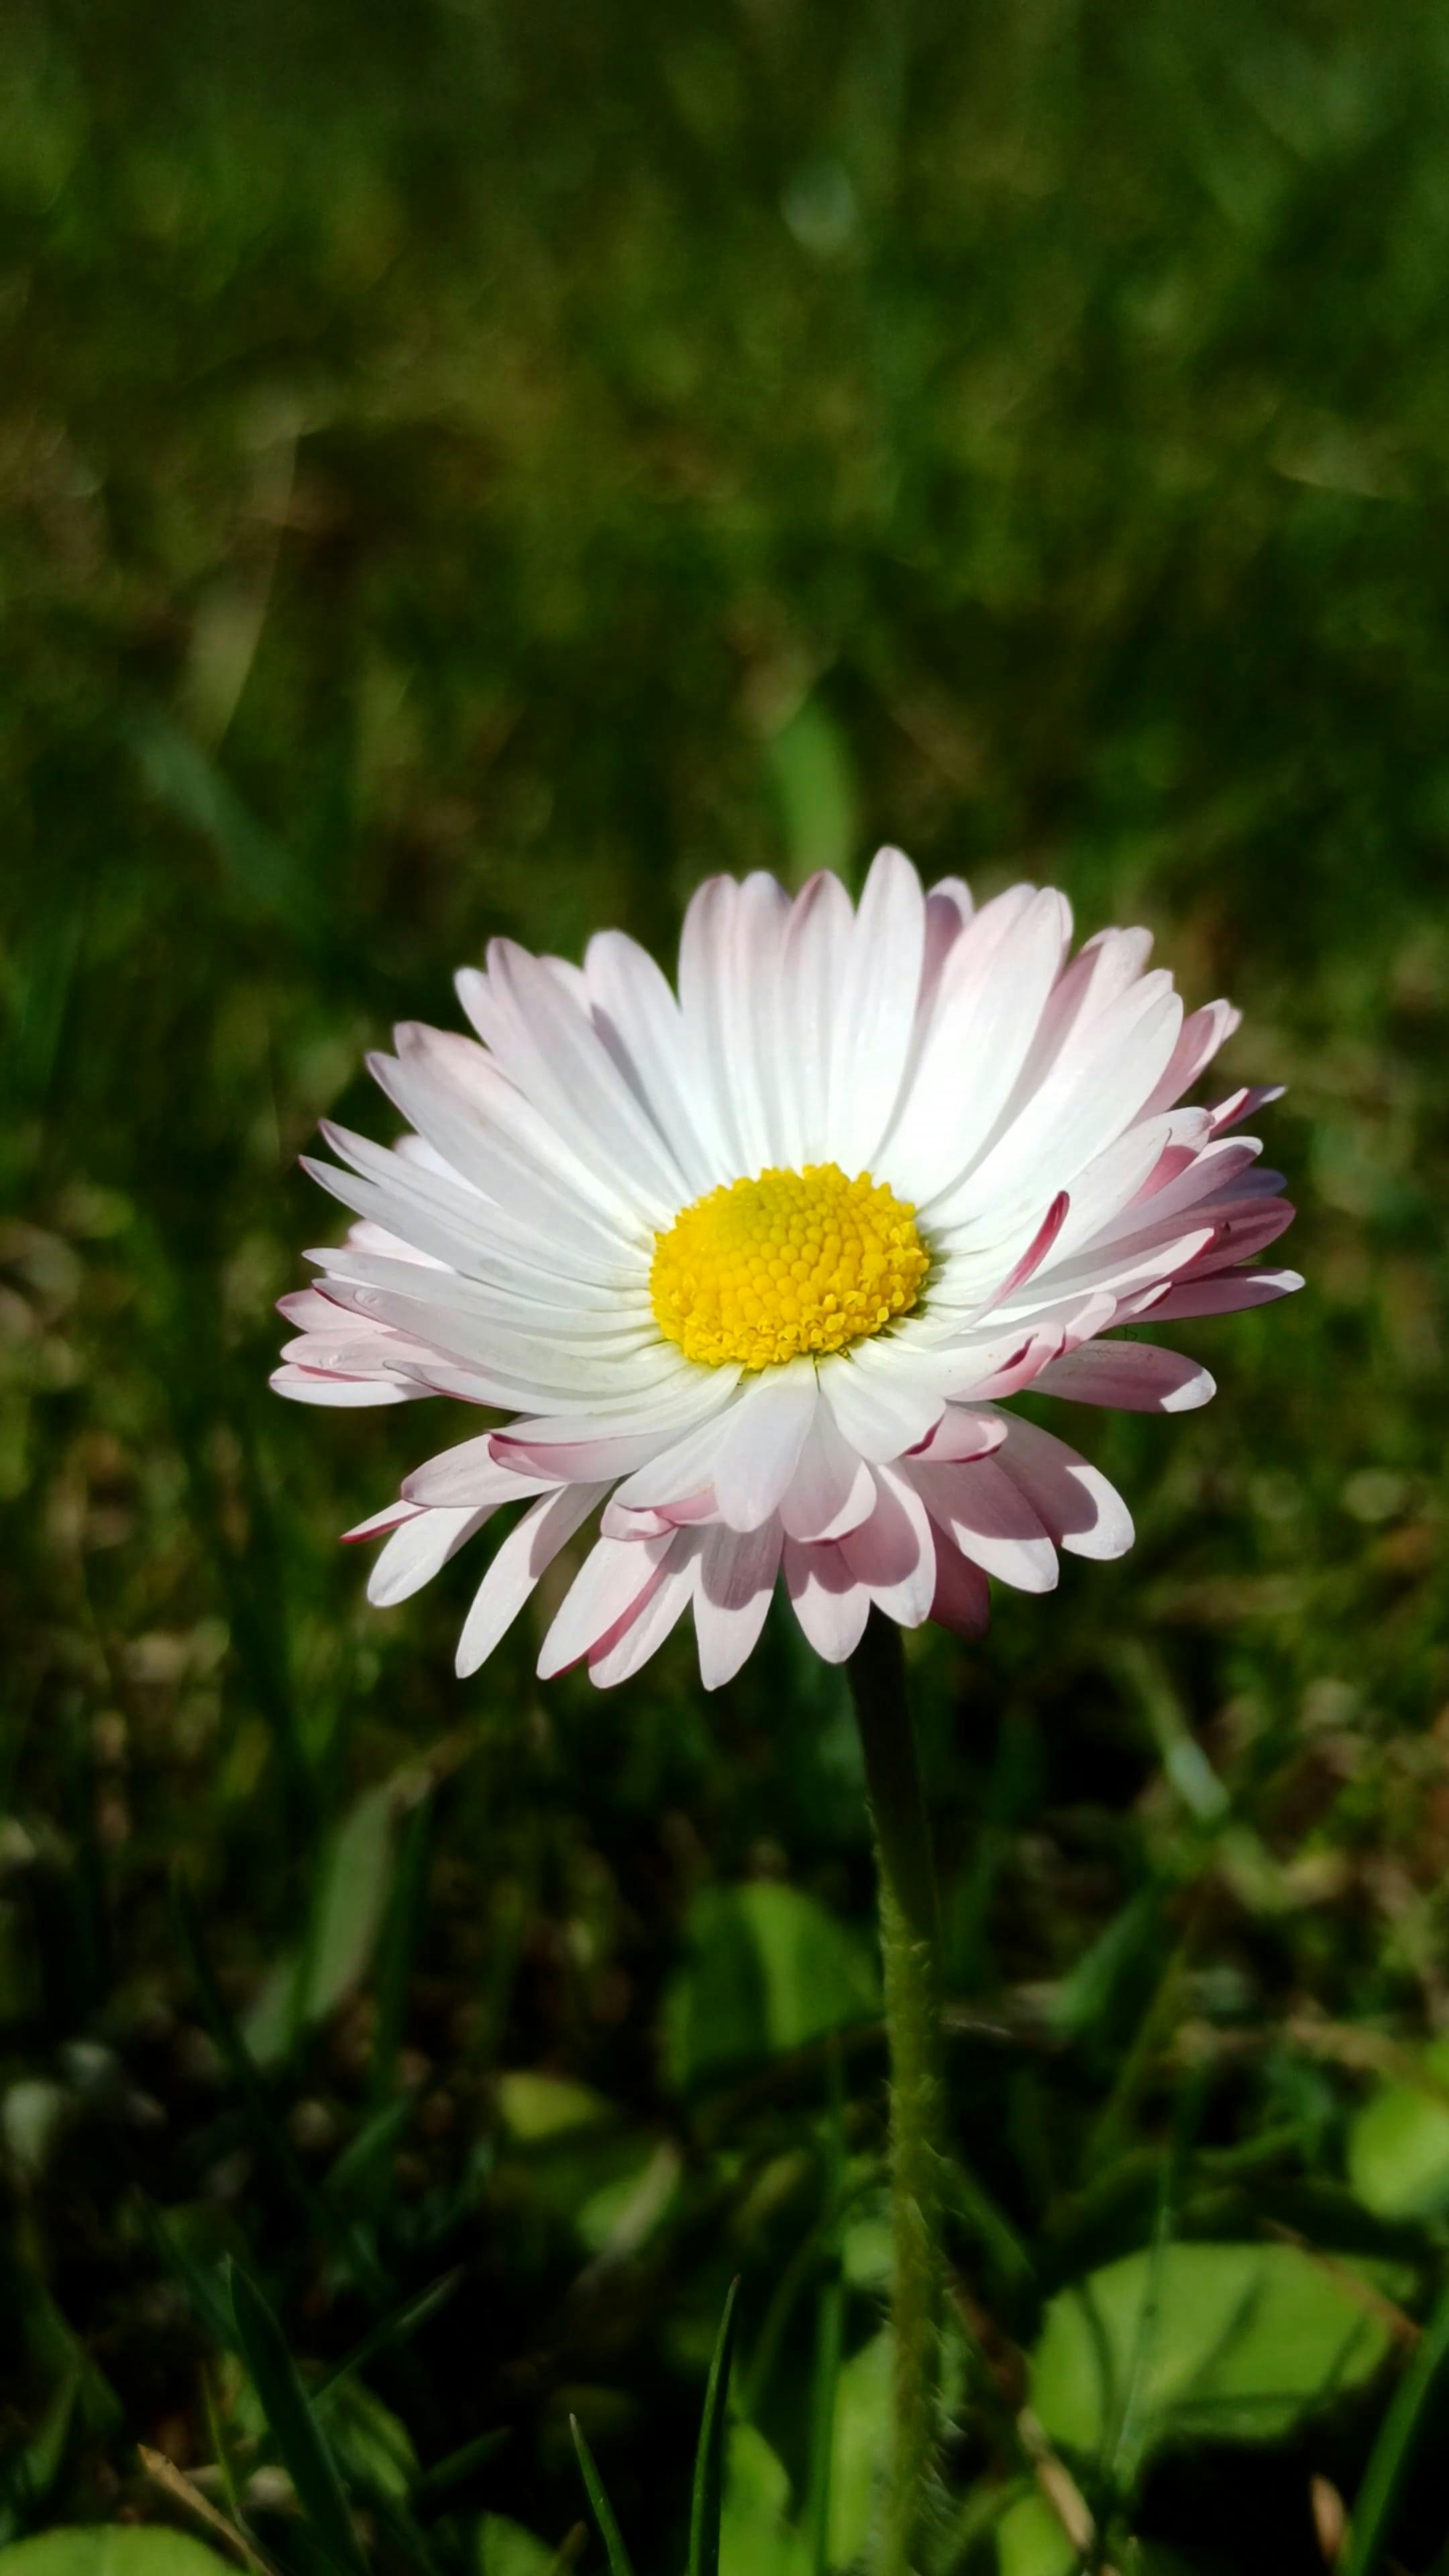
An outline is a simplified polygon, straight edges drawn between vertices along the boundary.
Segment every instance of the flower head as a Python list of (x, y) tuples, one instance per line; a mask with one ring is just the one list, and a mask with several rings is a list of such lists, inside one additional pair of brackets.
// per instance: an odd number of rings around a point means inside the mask
[(1056, 1583), (1058, 1549), (1113, 1558), (1132, 1543), (1127, 1508), (1099, 1470), (1007, 1405), (1026, 1386), (1079, 1403), (1171, 1412), (1206, 1402), (1214, 1382), (1194, 1360), (1113, 1334), (1124, 1325), (1214, 1314), (1269, 1301), (1302, 1283), (1258, 1261), (1293, 1213), (1237, 1124), (1276, 1093), (1240, 1089), (1210, 1108), (1179, 1106), (1240, 1017), (1222, 1000), (1188, 1015), (1140, 930), (1106, 930), (1070, 956), (1071, 912), (1061, 893), (1019, 885), (978, 909), (957, 880), (925, 892), (909, 862), (883, 850), (855, 909), (835, 876), (818, 874), (794, 900), (769, 876), (710, 880), (688, 907), (676, 993), (643, 949), (618, 932), (594, 938), (581, 968), (500, 941), (457, 984), (475, 1039), (408, 1024), (370, 1068), (411, 1129), (391, 1150), (328, 1125), (339, 1165), (307, 1165), (358, 1217), (343, 1245), (313, 1254), (320, 1283), (282, 1302), (297, 1331), (273, 1383), (299, 1400), (352, 1406), (451, 1395), (498, 1419), (410, 1475), (399, 1499), (349, 1535), (386, 1538), (368, 1589), (377, 1603), (405, 1598), (510, 1503), (523, 1506), (486, 1570), (459, 1640), (458, 1671), (478, 1668), (560, 1550), (596, 1515), (600, 1528), (547, 1632), (538, 1668), (546, 1676), (583, 1660), (600, 1684), (631, 1674), (692, 1608), (705, 1683), (729, 1678), (752, 1650), (779, 1579), (811, 1644), (832, 1661), (852, 1651), (873, 1604), (903, 1625), (985, 1626), (988, 1575), (1033, 1592)]

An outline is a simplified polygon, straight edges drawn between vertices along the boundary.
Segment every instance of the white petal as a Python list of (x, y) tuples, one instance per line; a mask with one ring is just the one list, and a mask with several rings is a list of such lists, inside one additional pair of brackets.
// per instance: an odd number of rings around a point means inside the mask
[(551, 1272), (635, 1291), (648, 1241), (643, 1233), (635, 1243), (599, 1235), (585, 1207), (566, 1210), (556, 1194), (545, 1203), (537, 1186), (521, 1175), (516, 1183), (495, 1154), (495, 1177), (526, 1213), (520, 1214), (484, 1197), (477, 1188), (440, 1176), (329, 1121), (323, 1121), (322, 1135), (353, 1169), (343, 1173), (304, 1155), (301, 1166), (350, 1209), (387, 1227), (450, 1268), (468, 1276), (483, 1255), (482, 1275), (487, 1275), (487, 1262), (500, 1256), (547, 1266)]
[(803, 1357), (784, 1366), (768, 1369), (749, 1382), (721, 1425), (713, 1465), (713, 1483), (720, 1516), (735, 1531), (752, 1531), (774, 1515), (792, 1479), (819, 1403), (814, 1362)]
[[(1001, 1401), (1032, 1383), (1046, 1365), (1061, 1352), (1068, 1338), (1060, 1322), (1051, 1326), (1034, 1329), (1018, 1341), (1019, 1326), (1005, 1339), (963, 1350), (955, 1361), (947, 1392), (951, 1403)], [(1104, 1325), (1112, 1316), (1113, 1300), (1103, 1299), (1100, 1320)]]
[(777, 1519), (743, 1534), (716, 1524), (703, 1533), (694, 1608), (702, 1684), (713, 1690), (734, 1676), (757, 1642), (766, 1617), (780, 1561), (782, 1533)]
[(690, 1059), (678, 1004), (663, 972), (643, 948), (622, 932), (605, 932), (592, 939), (586, 953), (586, 972), (600, 1033), (651, 1116), (667, 1138), (693, 1197), (703, 1195), (729, 1173), (729, 1158), (716, 1118), (711, 1087), (700, 1082)]
[(356, 1155), (337, 1141), (347, 1132), (333, 1126), (331, 1141), (355, 1168), (344, 1172), (309, 1155), (299, 1157), (299, 1167), (342, 1204), (364, 1218), (405, 1237), (411, 1246), (426, 1253), (446, 1268), (466, 1273), (478, 1244), (476, 1217), (479, 1204), (475, 1194), (452, 1189), (453, 1206), (445, 1210), (409, 1186), (412, 1177), (399, 1158), (373, 1147), (384, 1178), (358, 1170)]
[(1152, 934), (1144, 928), (1107, 929), (1085, 942), (1079, 954), (1063, 969), (1043, 1012), (1038, 1033), (1021, 1075), (1020, 1090), (1023, 1098), (1036, 1089), (1056, 1067), (1081, 1058), (1099, 1015), (1141, 978), (1152, 950)]
[(754, 986), (784, 933), (786, 897), (773, 880), (757, 874), (741, 885), (726, 877), (709, 880), (698, 890), (687, 911), (681, 941), (679, 985), (683, 1023), (699, 1079), (710, 1088), (719, 1127), (735, 1175), (756, 1174), (772, 1160), (769, 1075), (759, 1062), (754, 1010)]
[(607, 1483), (569, 1485), (534, 1502), (512, 1529), (496, 1553), (470, 1608), (457, 1648), (456, 1668), (460, 1677), (468, 1677), (482, 1665), (517, 1616), (552, 1560), (608, 1493)]
[(988, 1207), (1004, 1190), (1023, 1196), (1048, 1187), (1070, 1189), (1078, 1174), (1133, 1121), (1172, 1048), (1181, 1019), (1181, 998), (1150, 975), (1135, 985), (1093, 1024), (1092, 1044), (1080, 1064), (1055, 1070), (958, 1187), (950, 1192), (937, 1213), (942, 1222), (958, 1223)]
[(819, 1542), (838, 1538), (868, 1517), (875, 1507), (876, 1489), (871, 1470), (840, 1433), (828, 1405), (819, 1404), (788, 1491), (781, 1503), (781, 1520), (788, 1537)]
[(564, 1331), (598, 1340), (618, 1340), (641, 1328), (654, 1330), (643, 1262), (632, 1290), (549, 1273), (511, 1256), (482, 1252), (467, 1274), (404, 1249), (384, 1254), (374, 1249), (371, 1240), (381, 1229), (355, 1226), (344, 1245), (314, 1248), (303, 1255), (332, 1277), (386, 1287), (430, 1301), (453, 1302), (476, 1314), (535, 1331)]
[(786, 928), (778, 991), (782, 1025), (778, 1081), (783, 1157), (792, 1169), (829, 1158), (832, 1035), (855, 919), (843, 883), (832, 873), (823, 870), (810, 879), (797, 897)]
[(505, 1384), (512, 1391), (500, 1401), (542, 1407), (565, 1400), (573, 1406), (598, 1399), (616, 1405), (634, 1397), (650, 1399), (686, 1384), (694, 1373), (678, 1349), (655, 1334), (633, 1333), (618, 1343), (568, 1333), (567, 1326), (533, 1334), (510, 1328), (487, 1316), (463, 1310), (440, 1273), (438, 1289), (423, 1298), (345, 1281), (331, 1282), (329, 1292), (347, 1311), (379, 1320), (457, 1364)]
[(656, 1221), (667, 1222), (684, 1193), (683, 1176), (673, 1153), (640, 1105), (586, 1013), (527, 951), (507, 939), (489, 943), (487, 978), (466, 972), (458, 979), (460, 998), (505, 1071), (582, 1160), (595, 1164), (604, 1157), (627, 1179), (639, 1202)]
[(961, 936), (948, 963), (931, 1036), (882, 1158), (895, 1189), (918, 1206), (940, 1200), (944, 1220), (954, 1215), (954, 1190), (988, 1141), (1026, 1059), (1061, 960), (1069, 918), (1063, 897), (1050, 890), (1034, 895), (985, 963), (972, 935), (986, 918), (984, 914)]
[(838, 1545), (810, 1545), (787, 1539), (783, 1553), (784, 1574), (791, 1603), (805, 1637), (827, 1663), (842, 1664), (859, 1644), (871, 1607), (869, 1590), (852, 1575)]
[(283, 1365), (272, 1372), (269, 1382), (274, 1391), (293, 1401), (337, 1408), (362, 1407), (397, 1404), (421, 1397), (427, 1389), (385, 1378), (341, 1378), (296, 1365)]
[[(493, 1435), (495, 1457), (528, 1473), (548, 1473), (553, 1462), (585, 1452), (604, 1452), (606, 1461), (595, 1473), (627, 1476), (672, 1445), (690, 1428), (717, 1414), (732, 1401), (740, 1371), (728, 1366), (713, 1370), (691, 1370), (688, 1380), (654, 1398), (641, 1398), (616, 1407), (603, 1406), (569, 1415), (551, 1414), (519, 1419)], [(558, 1474), (571, 1476), (584, 1471), (572, 1463), (558, 1466)], [(610, 1467), (607, 1456), (617, 1451), (621, 1463)]]
[(886, 1462), (915, 1447), (939, 1417), (944, 1401), (940, 1367), (917, 1361), (894, 1339), (866, 1340), (834, 1356), (820, 1367), (819, 1385), (845, 1441), (870, 1463)]
[(1057, 1258), (1063, 1260), (1099, 1235), (1103, 1229), (1124, 1215), (1160, 1165), (1171, 1134), (1170, 1122), (1165, 1118), (1135, 1122), (1116, 1142), (1091, 1161), (1073, 1180), (1069, 1210), (1058, 1241)]
[(886, 847), (873, 860), (855, 918), (842, 981), (836, 994), (830, 1079), (829, 1154), (849, 1177), (870, 1166), (893, 1117), (911, 1046), (925, 950), (925, 904), (917, 871), (899, 851)]
[(620, 1266), (647, 1241), (653, 1225), (668, 1221), (671, 1205), (661, 1191), (647, 1197), (615, 1174), (602, 1142), (591, 1174), (585, 1177), (560, 1157), (546, 1158), (536, 1138), (544, 1123), (528, 1100), (496, 1075), (497, 1113), (486, 1124), (414, 1064), (377, 1054), (368, 1057), (370, 1071), (397, 1108), (445, 1156), (451, 1168), (486, 1202), (473, 1221), (506, 1241), (561, 1238), (579, 1257)]
[(708, 1496), (712, 1508), (715, 1459), (742, 1397), (733, 1404), (660, 1449), (619, 1487), (615, 1499), (626, 1511), (661, 1511), (678, 1518), (678, 1506)]

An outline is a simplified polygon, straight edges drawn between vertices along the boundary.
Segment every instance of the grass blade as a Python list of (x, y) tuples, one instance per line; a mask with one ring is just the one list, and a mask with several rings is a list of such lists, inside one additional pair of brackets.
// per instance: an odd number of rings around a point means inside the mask
[(688, 2570), (688, 2576), (718, 2576), (723, 2477), (723, 2453), (727, 2400), (739, 2286), (738, 2277), (729, 2288), (709, 2375), (695, 2464)]
[(370, 2331), (359, 2345), (319, 2381), (315, 2393), (319, 2399), (339, 2383), (367, 2368), (378, 2353), (408, 2340), (454, 2296), (464, 2277), (463, 2267), (459, 2266), (397, 2306)]
[(589, 2447), (576, 2417), (570, 2416), (570, 2425), (583, 2479), (605, 2549), (611, 2576), (633, 2576), (633, 2571), (620, 2530)]
[(188, 1966), (210, 2034), (240, 2093), (255, 2142), (316, 2232), (329, 2240), (352, 2277), (376, 2305), (386, 2304), (390, 2288), (378, 2262), (356, 2228), (346, 2224), (307, 2180), (289, 2140), (272, 2111), (259, 2070), (224, 1999), (203, 1940), (194, 1896), (179, 1870), (172, 1877), (173, 1918), (182, 1955)]
[(248, 2276), (236, 2269), (232, 2281), (232, 2302), (238, 2340), (270, 2431), (320, 2548), (341, 2576), (367, 2576), (366, 2563), (356, 2537), (335, 2461), (272, 2311)]
[(1341, 2576), (1376, 2576), (1386, 2563), (1401, 2494), (1421, 2445), (1433, 2428), (1433, 2417), (1449, 2379), (1449, 2290), (1443, 2292), (1378, 2432), (1353, 2509), (1348, 2549)]

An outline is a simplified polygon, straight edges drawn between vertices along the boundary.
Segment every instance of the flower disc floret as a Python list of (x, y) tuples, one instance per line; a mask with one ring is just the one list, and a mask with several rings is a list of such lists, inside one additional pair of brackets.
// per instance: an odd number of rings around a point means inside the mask
[(775, 1168), (721, 1185), (683, 1210), (669, 1229), (657, 1235), (649, 1282), (652, 1308), (661, 1332), (696, 1362), (758, 1370), (807, 1354), (828, 1354), (879, 1331), (916, 1304), (930, 1263), (914, 1223), (914, 1209), (864, 1171), (851, 1180), (833, 1160), (795, 1170)]

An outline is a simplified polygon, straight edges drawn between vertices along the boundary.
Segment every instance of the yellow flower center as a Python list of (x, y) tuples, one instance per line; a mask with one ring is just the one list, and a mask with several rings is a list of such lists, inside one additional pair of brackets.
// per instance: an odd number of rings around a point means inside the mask
[(877, 1332), (914, 1306), (930, 1263), (914, 1224), (914, 1210), (866, 1172), (851, 1180), (831, 1161), (794, 1170), (769, 1168), (758, 1177), (721, 1185), (683, 1210), (669, 1229), (657, 1235), (650, 1277), (651, 1302), (660, 1330), (692, 1360), (711, 1365), (733, 1362), (754, 1371), (804, 1353), (829, 1353)]

